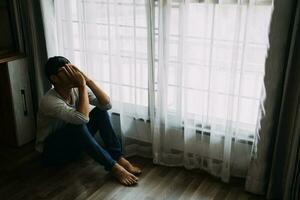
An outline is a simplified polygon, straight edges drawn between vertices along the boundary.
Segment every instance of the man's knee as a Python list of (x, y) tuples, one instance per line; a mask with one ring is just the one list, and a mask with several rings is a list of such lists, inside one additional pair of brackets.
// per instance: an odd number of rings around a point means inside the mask
[(93, 109), (90, 114), (90, 117), (95, 117), (100, 118), (107, 117), (109, 116), (107, 111), (106, 110), (102, 110), (97, 107), (93, 108)]

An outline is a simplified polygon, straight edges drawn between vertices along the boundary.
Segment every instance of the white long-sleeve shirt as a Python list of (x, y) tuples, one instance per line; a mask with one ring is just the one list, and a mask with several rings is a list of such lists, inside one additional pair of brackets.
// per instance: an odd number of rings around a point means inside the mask
[[(84, 116), (84, 115), (76, 110), (79, 98), (79, 93), (78, 88), (72, 88), (71, 93), (71, 103), (69, 104), (56, 92), (54, 88), (51, 88), (42, 98), (40, 102), (39, 109), (37, 116), (36, 146), (35, 144), (36, 151), (43, 152), (44, 144), (45, 139), (52, 133), (56, 131), (61, 128), (68, 123), (79, 124), (88, 123), (89, 117)], [(111, 105), (110, 101), (107, 105), (100, 105), (96, 97), (92, 91), (87, 87), (89, 102), (90, 104), (99, 108), (103, 110), (107, 110), (111, 109)]]

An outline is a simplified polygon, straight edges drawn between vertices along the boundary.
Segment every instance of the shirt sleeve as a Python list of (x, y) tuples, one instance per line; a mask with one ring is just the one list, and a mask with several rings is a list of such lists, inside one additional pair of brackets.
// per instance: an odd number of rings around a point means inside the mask
[(109, 102), (105, 105), (101, 105), (98, 100), (94, 94), (91, 90), (92, 89), (88, 88), (88, 94), (89, 102), (90, 104), (95, 106), (102, 110), (108, 110), (112, 108), (111, 102), (109, 97)]
[(87, 117), (78, 111), (74, 108), (66, 104), (63, 100), (56, 98), (50, 98), (45, 101), (42, 102), (40, 108), (42, 111), (44, 113), (49, 116), (60, 119), (68, 123), (75, 124), (81, 124), (88, 123), (89, 121), (89, 117)]

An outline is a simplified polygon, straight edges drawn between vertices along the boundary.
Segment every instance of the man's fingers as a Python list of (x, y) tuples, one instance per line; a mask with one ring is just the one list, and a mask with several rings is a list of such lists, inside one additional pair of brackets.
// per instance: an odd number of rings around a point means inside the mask
[(71, 68), (69, 69), (72, 69), (74, 71), (80, 71), (75, 65), (71, 64), (65, 64)]
[(69, 80), (69, 81), (73, 82), (77, 81), (74, 79), (76, 79), (73, 72), (69, 70), (70, 69), (66, 66), (67, 67), (63, 67), (64, 71), (64, 72), (66, 76)]
[(65, 73), (68, 77), (71, 76), (71, 72), (69, 71), (68, 66), (64, 66), (66, 67), (63, 67), (63, 69)]
[(82, 72), (74, 65), (70, 64), (71, 67), (76, 71)]
[(79, 76), (83, 76), (84, 77), (82, 73), (79, 71), (75, 71), (75, 69), (69, 65), (65, 67), (67, 68), (66, 69), (72, 77), (70, 78), (74, 79), (72, 80), (76, 82), (79, 77)]
[(74, 65), (70, 64), (68, 65), (76, 72), (78, 72), (84, 76), (86, 75)]
[(67, 71), (68, 71), (70, 75), (74, 76), (75, 72), (72, 68), (73, 67), (71, 67), (68, 65), (65, 67)]
[(78, 72), (81, 74), (83, 73), (74, 66), (75, 65), (70, 65), (70, 69), (75, 73), (79, 73)]
[(75, 72), (79, 72), (82, 76), (83, 74), (83, 77), (87, 80), (88, 79), (86, 75), (84, 74), (86, 73), (84, 73), (80, 70), (74, 65), (70, 64), (69, 66), (71, 66), (71, 67)]

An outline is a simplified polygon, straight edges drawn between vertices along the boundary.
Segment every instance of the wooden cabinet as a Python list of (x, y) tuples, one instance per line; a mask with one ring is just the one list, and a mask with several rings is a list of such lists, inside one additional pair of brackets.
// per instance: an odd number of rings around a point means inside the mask
[(30, 83), (28, 72), (28, 62), (26, 58), (20, 58), (15, 60), (3, 63), (0, 64), (0, 143), (10, 145), (16, 146), (20, 146), (33, 140), (35, 135), (35, 120), (33, 110)]
[(28, 42), (24, 38), (24, 33), (28, 30), (24, 27), (26, 26), (24, 19), (24, 16), (21, 15), (21, 0), (0, 0), (0, 56), (0, 60), (13, 57), (17, 54), (25, 54), (25, 45)]

